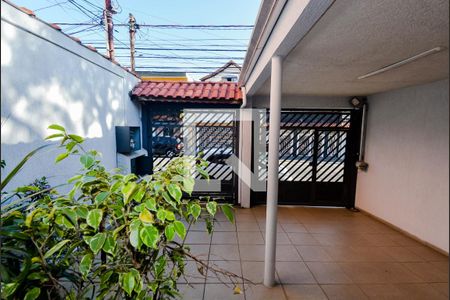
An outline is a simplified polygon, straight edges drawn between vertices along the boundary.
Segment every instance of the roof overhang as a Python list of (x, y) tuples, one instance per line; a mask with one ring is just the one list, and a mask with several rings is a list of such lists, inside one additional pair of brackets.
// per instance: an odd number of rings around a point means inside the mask
[[(283, 70), (283, 93), (290, 95), (310, 95), (333, 96), (367, 95), (448, 78), (449, 19), (449, 1), (425, 1), (421, 0), (401, 1), (382, 0), (338, 1), (315, 1), (290, 0), (285, 5), (273, 26), (268, 26), (263, 30), (268, 37), (266, 43), (250, 45), (240, 78), (241, 83), (248, 91), (247, 95), (268, 95), (270, 88), (270, 61), (275, 54), (284, 57)], [(358, 79), (364, 75), (421, 54), (439, 46), (442, 50), (430, 54), (377, 75)], [(255, 27), (253, 39), (259, 30)]]

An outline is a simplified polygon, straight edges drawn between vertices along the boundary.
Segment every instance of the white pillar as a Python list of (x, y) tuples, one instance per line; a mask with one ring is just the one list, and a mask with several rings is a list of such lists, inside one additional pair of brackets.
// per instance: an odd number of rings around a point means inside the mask
[(272, 57), (270, 103), (269, 134), (268, 163), (267, 188), (266, 228), (265, 253), (264, 285), (271, 288), (275, 283), (276, 244), (277, 222), (278, 189), (279, 157), (279, 145), (280, 129), (281, 107), (282, 85), (282, 58), (278, 56)]

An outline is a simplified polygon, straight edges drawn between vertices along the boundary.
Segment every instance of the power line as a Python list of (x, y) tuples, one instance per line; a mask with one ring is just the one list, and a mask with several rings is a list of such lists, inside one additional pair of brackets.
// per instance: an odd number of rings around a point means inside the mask
[[(199, 59), (204, 60), (225, 60), (229, 59), (238, 60), (242, 60), (245, 58), (243, 57), (194, 57), (190, 56), (190, 57), (170, 56), (155, 56), (157, 55), (151, 56), (153, 55), (145, 56), (139, 56), (139, 55), (134, 58), (147, 59), (154, 59), (152, 58), (158, 59), (156, 58), (163, 59), (174, 59), (193, 60)], [(128, 58), (131, 56), (129, 55), (116, 55), (116, 57)]]
[[(136, 24), (140, 27), (145, 27), (163, 29), (192, 29), (213, 30), (248, 30), (253, 29), (254, 25), (188, 25), (166, 24)], [(96, 24), (90, 23), (84, 23), (62, 22), (56, 22), (55, 24), (63, 26), (71, 25), (82, 26), (91, 26)], [(127, 27), (130, 25), (125, 23), (115, 23), (114, 26), (119, 27)], [(74, 0), (68, 0), (72, 3)]]
[[(136, 50), (161, 51), (188, 51), (201, 52), (205, 51), (209, 52), (213, 51), (224, 52), (245, 52), (248, 50), (238, 49), (220, 49), (200, 48), (160, 48), (140, 47), (135, 47)], [(115, 49), (129, 49), (128, 45), (127, 47), (115, 47)], [(96, 47), (100, 49), (106, 48), (106, 47), (98, 46), (100, 47)]]

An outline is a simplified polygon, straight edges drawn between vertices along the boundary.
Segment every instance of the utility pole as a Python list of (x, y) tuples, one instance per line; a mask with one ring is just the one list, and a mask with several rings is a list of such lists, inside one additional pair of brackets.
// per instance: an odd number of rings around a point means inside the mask
[(129, 24), (130, 44), (130, 53), (131, 67), (131, 71), (134, 72), (135, 72), (135, 39), (136, 25), (136, 21), (133, 15), (130, 12), (129, 17)]
[(114, 60), (115, 56), (114, 48), (113, 33), (113, 22), (112, 17), (113, 11), (112, 7), (111, 0), (105, 0), (105, 9), (104, 13), (106, 21), (107, 42), (107, 46), (108, 56), (111, 60)]

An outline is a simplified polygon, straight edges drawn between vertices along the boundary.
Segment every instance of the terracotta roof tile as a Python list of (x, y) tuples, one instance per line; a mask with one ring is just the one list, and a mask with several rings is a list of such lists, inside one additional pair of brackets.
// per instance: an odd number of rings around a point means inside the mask
[(36, 16), (34, 12), (31, 10), (25, 7), (19, 7), (20, 10), (25, 13), (29, 15), (30, 16), (36, 17), (34, 16)]
[(142, 81), (134, 87), (131, 95), (138, 98), (143, 101), (167, 101), (215, 103), (225, 103), (238, 104), (242, 102), (242, 94), (238, 83), (232, 82), (169, 82), (147, 81)]

